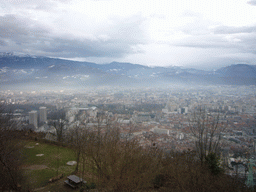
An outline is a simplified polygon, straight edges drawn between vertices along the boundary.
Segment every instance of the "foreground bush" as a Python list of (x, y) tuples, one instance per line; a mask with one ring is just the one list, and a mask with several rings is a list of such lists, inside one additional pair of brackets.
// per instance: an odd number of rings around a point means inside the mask
[(192, 191), (248, 191), (247, 187), (239, 180), (226, 175), (219, 167), (218, 160), (214, 155), (210, 155), (207, 160), (203, 165), (197, 155), (195, 151), (190, 151), (181, 153), (177, 152), (172, 152), (168, 154), (156, 148), (144, 148), (140, 146), (138, 141), (134, 139), (121, 139), (118, 129), (112, 129), (104, 132), (87, 132), (76, 134), (84, 138), (79, 140), (81, 145), (75, 149), (80, 149), (80, 161), (82, 165), (78, 171), (91, 176), (92, 182), (96, 183), (98, 189), (106, 191)]
[(22, 163), (21, 159), (22, 159), (21, 153), (23, 148), (23, 142), (19, 140), (21, 133), (20, 131), (14, 131), (15, 125), (9, 121), (9, 119), (0, 117), (0, 179), (0, 191), (9, 190), (13, 189), (14, 190), (18, 190), (23, 181), (23, 178), (22, 173), (20, 168)]
[[(233, 191), (249, 191), (243, 182), (237, 178), (233, 178), (227, 175), (223, 172), (216, 168), (209, 167), (209, 164), (205, 164), (201, 165), (201, 161), (197, 159), (197, 156), (195, 152), (189, 152), (177, 153), (173, 152), (164, 159), (161, 174), (162, 181), (160, 182), (161, 186), (158, 186), (160, 191), (192, 191), (190, 192), (198, 191), (202, 192), (205, 191), (209, 192), (222, 191)], [(217, 172), (212, 170), (217, 170), (215, 169), (219, 170)]]

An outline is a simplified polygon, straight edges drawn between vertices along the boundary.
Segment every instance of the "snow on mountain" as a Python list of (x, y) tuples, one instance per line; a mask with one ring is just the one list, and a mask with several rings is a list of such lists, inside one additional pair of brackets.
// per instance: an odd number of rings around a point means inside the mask
[(108, 64), (98, 64), (86, 62), (82, 62), (59, 59), (44, 57), (26, 56), (28, 55), (19, 56), (9, 53), (0, 53), (0, 82), (2, 86), (17, 86), (21, 87), (30, 86), (39, 87), (37, 86), (74, 87), (99, 86), (105, 85), (112, 86), (163, 86), (176, 83), (189, 85), (200, 84), (227, 84), (250, 85), (256, 85), (256, 67), (252, 65), (239, 64), (221, 68), (215, 71), (207, 71), (174, 66), (166, 67), (149, 67), (137, 64), (113, 62)]

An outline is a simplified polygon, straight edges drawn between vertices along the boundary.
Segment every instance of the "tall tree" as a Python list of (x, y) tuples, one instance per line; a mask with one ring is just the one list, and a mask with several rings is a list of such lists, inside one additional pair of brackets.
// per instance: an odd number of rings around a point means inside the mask
[(211, 114), (207, 112), (206, 108), (200, 106), (193, 114), (190, 120), (190, 129), (192, 133), (195, 138), (195, 143), (196, 151), (201, 162), (201, 164), (206, 161), (206, 156), (209, 154), (213, 153), (218, 154), (220, 149), (221, 134), (225, 129), (225, 125), (222, 123), (220, 123), (220, 113), (215, 114)]
[(57, 120), (59, 121), (54, 122), (54, 126), (56, 130), (57, 140), (58, 142), (62, 142), (63, 140), (64, 131), (65, 121), (62, 119)]
[(10, 118), (6, 117), (0, 116), (0, 179), (0, 190), (12, 190), (10, 189), (17, 190), (18, 186), (21, 182), (22, 178), (22, 174), (20, 169), (21, 165), (21, 151), (23, 147), (22, 143), (20, 139), (19, 131), (16, 130), (17, 128), (15, 123), (10, 120)]
[(86, 128), (82, 128), (78, 126), (75, 127), (69, 130), (68, 139), (68, 143), (73, 147), (76, 157), (77, 164), (76, 165), (75, 171), (76, 173), (79, 169), (80, 162), (81, 156), (85, 147), (87, 146), (87, 141), (90, 135), (90, 133), (88, 129)]
[(135, 190), (140, 188), (152, 186), (152, 180), (157, 171), (161, 155), (159, 151), (149, 148), (150, 149), (145, 149), (140, 146), (138, 140), (134, 139), (122, 139), (118, 128), (113, 127), (107, 130), (106, 129), (94, 131), (91, 132), (86, 144), (83, 149), (84, 156), (87, 156), (87, 161), (88, 167), (92, 167), (89, 174), (98, 179), (98, 185), (111, 188), (114, 191), (131, 190)]

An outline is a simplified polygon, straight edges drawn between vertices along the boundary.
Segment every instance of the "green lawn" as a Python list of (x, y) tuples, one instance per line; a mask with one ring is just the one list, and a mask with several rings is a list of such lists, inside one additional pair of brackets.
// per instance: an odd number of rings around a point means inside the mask
[[(28, 148), (24, 147), (23, 152), (23, 166), (25, 177), (27, 178), (28, 184), (30, 188), (37, 188), (45, 186), (48, 182), (50, 178), (57, 176), (57, 174), (64, 174), (64, 177), (70, 174), (75, 170), (75, 166), (69, 166), (65, 164), (69, 161), (75, 161), (75, 156), (74, 151), (70, 149), (65, 147), (61, 147), (54, 145), (42, 143), (39, 143), (39, 145), (36, 145), (37, 142), (32, 142), (32, 141), (25, 144), (29, 147), (35, 147), (33, 148)], [(35, 156), (38, 154), (45, 154), (42, 156)], [(43, 170), (39, 167), (44, 165)], [(44, 167), (47, 166), (47, 168)]]

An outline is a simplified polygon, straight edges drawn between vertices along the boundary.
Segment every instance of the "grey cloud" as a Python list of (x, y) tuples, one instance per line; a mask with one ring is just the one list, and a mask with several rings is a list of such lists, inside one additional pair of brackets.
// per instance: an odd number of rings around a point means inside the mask
[(187, 10), (181, 14), (183, 15), (181, 16), (186, 17), (198, 17), (198, 18), (203, 16), (201, 14), (190, 10)]
[(146, 43), (146, 39), (143, 30), (140, 28), (142, 24), (145, 20), (141, 15), (136, 15), (126, 18), (112, 18), (112, 22), (115, 24), (110, 28), (106, 30), (106, 33), (110, 35), (113, 40), (120, 42), (127, 43), (142, 44)]
[(5, 46), (7, 44), (2, 40), (0, 40), (0, 46)]
[(179, 30), (188, 36), (185, 38), (172, 43), (173, 46), (201, 48), (205, 49), (210, 48), (231, 49), (235, 49), (247, 53), (251, 53), (255, 54), (255, 50), (252, 48), (256, 46), (256, 26), (233, 27), (227, 26), (218, 26), (213, 28), (209, 26), (216, 26), (216, 23), (211, 22), (204, 19), (200, 17), (196, 17), (192, 22), (180, 28)]
[(191, 35), (206, 35), (210, 33), (209, 25), (214, 25), (215, 23), (211, 21), (198, 16), (197, 17), (193, 17), (193, 22), (188, 23), (180, 28), (179, 30), (186, 34)]
[(228, 34), (243, 33), (251, 33), (256, 32), (256, 26), (247, 26), (241, 27), (225, 26), (219, 26), (215, 28), (213, 29), (215, 30), (213, 30), (215, 34)]
[(0, 32), (1, 30), (0, 37), (3, 38), (10, 38), (18, 40), (20, 38), (22, 38), (22, 36), (39, 36), (44, 34), (48, 32), (47, 30), (37, 24), (35, 21), (23, 18), (18, 18), (13, 15), (7, 15), (0, 17)]
[(58, 2), (62, 3), (66, 3), (72, 1), (72, 0), (36, 0), (0, 0), (0, 4), (2, 8), (13, 9), (13, 8), (24, 9), (22, 10), (27, 9), (44, 10), (48, 10), (53, 9), (56, 7)]
[(244, 34), (243, 33), (239, 34), (228, 34), (230, 35), (224, 34), (212, 34), (210, 33), (206, 35), (196, 36), (191, 36), (183, 39), (183, 40), (176, 42), (175, 41), (172, 45), (180, 47), (189, 47), (207, 49), (212, 48), (216, 48), (224, 50), (224, 49), (229, 50), (235, 50), (241, 53), (248, 54), (256, 54), (255, 48), (256, 46), (256, 33), (252, 33)]
[(62, 57), (96, 57), (105, 57), (103, 56), (112, 57), (120, 57), (124, 54), (130, 53), (131, 51), (128, 45), (121, 44), (117, 42), (115, 43), (110, 43), (104, 44), (104, 42), (87, 40), (66, 39), (58, 38), (59, 37), (51, 39), (45, 43), (40, 43), (37, 45), (30, 45), (30, 49), (33, 50), (38, 50), (42, 51), (46, 54), (51, 56)]
[(156, 18), (161, 20), (165, 20), (166, 19), (166, 15), (162, 14), (158, 14), (154, 13), (155, 14), (151, 14), (150, 17), (152, 18)]
[(230, 35), (230, 37), (234, 39), (237, 42), (227, 42), (243, 52), (251, 53), (256, 54), (255, 48), (256, 44), (256, 25), (254, 26), (236, 27), (225, 26), (221, 26), (214, 29), (214, 34), (225, 36)]
[(209, 35), (205, 35), (203, 36), (192, 36), (184, 39), (178, 42), (174, 42), (172, 45), (184, 47), (188, 47), (203, 48), (230, 48), (234, 45), (227, 44), (227, 41), (223, 40), (221, 37), (217, 37)]
[(94, 1), (114, 1), (112, 0), (91, 0)]
[(65, 36), (61, 36), (52, 33), (52, 32), (47, 26), (43, 26), (36, 22), (36, 21), (25, 18), (21, 18), (13, 15), (6, 15), (4, 16), (0, 16), (0, 43), (0, 51), (11, 51), (39, 55), (70, 58), (79, 57), (121, 57), (126, 54), (134, 53), (133, 47), (146, 42), (142, 30), (139, 29), (139, 25), (144, 21), (139, 17), (134, 17), (115, 20), (115, 24), (107, 30), (101, 32), (108, 37), (105, 39), (100, 37), (101, 34), (95, 34), (96, 38), (92, 40), (93, 39), (82, 38), (76, 37), (71, 34), (66, 34)]
[(255, 33), (251, 33), (251, 34), (244, 36), (240, 35), (242, 36), (238, 36), (238, 39), (239, 37), (241, 41), (240, 46), (241, 44), (240, 49), (244, 52), (249, 52), (255, 54), (256, 54), (256, 49), (255, 51), (256, 43), (256, 35)]
[(251, 5), (256, 6), (256, 0), (251, 0), (247, 2), (247, 3)]

